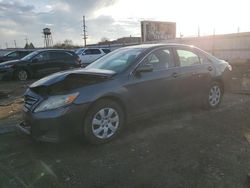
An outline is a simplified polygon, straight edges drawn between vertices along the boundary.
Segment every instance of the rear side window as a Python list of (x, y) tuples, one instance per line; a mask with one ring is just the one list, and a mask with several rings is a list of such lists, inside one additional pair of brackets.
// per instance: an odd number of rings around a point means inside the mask
[(169, 49), (159, 49), (152, 52), (152, 53), (148, 55), (146, 59), (145, 59), (143, 64), (151, 64), (153, 66), (154, 70), (163, 70), (169, 68), (171, 68), (175, 66), (173, 58), (172, 51)]
[(105, 54), (106, 54), (111, 52), (110, 49), (102, 49)]
[(190, 66), (200, 64), (200, 59), (198, 55), (191, 51), (179, 49), (177, 49), (177, 54), (179, 58), (180, 66), (182, 67), (186, 66)]
[(62, 55), (63, 60), (64, 60), (68, 63), (72, 63), (72, 61), (75, 56), (72, 54), (68, 52), (63, 52)]
[(67, 52), (50, 52), (50, 55), (51, 59), (63, 60), (67, 60), (72, 59), (73, 55)]
[(87, 55), (94, 55), (101, 54), (101, 51), (98, 49), (87, 49), (83, 52)]

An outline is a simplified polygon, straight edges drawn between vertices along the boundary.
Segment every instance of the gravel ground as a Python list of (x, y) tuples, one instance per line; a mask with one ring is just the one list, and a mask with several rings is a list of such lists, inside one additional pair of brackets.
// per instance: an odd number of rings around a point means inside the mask
[[(0, 135), (0, 187), (7, 188), (36, 187), (115, 187), (134, 187), (138, 188), (151, 187), (157, 187), (180, 188), (184, 187), (197, 188), (208, 188), (212, 187), (227, 188), (245, 188), (250, 187), (250, 165), (250, 83), (250, 67), (234, 67), (234, 71), (231, 88), (233, 92), (239, 94), (226, 93), (220, 108), (210, 111), (205, 111), (194, 107), (172, 112), (163, 112), (147, 119), (128, 124), (120, 136), (115, 140), (102, 146), (92, 146), (87, 144), (78, 137), (67, 142), (58, 144), (44, 143), (34, 143), (27, 137), (16, 133), (4, 134)], [(20, 110), (23, 102), (21, 96), (28, 85), (34, 81), (28, 82), (0, 82), (0, 130), (4, 130), (18, 123), (21, 118)]]
[(25, 136), (12, 133), (0, 136), (0, 187), (119, 187), (171, 187), (175, 188), (182, 187), (226, 187), (249, 187), (247, 180), (247, 175), (250, 171), (250, 149), (248, 140), (250, 133), (250, 97), (246, 95), (226, 94), (223, 103), (219, 109), (211, 111), (205, 111), (198, 109), (186, 109), (176, 112), (163, 112), (148, 119), (135, 122), (128, 125), (118, 139), (102, 146), (91, 146), (76, 138), (66, 143), (57, 144), (43, 143), (32, 143), (30, 139)]

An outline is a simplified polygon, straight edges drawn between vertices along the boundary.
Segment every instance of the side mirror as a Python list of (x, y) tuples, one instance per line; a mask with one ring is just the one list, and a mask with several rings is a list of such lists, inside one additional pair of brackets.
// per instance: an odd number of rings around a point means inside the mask
[(153, 65), (151, 64), (146, 64), (142, 66), (141, 66), (136, 69), (136, 73), (137, 73), (152, 72), (153, 70)]

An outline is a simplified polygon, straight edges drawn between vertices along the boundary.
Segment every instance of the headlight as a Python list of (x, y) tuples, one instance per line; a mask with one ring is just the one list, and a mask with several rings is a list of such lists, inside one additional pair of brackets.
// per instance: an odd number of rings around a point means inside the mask
[(80, 94), (78, 93), (72, 93), (74, 94), (62, 95), (52, 96), (47, 99), (40, 104), (39, 105), (34, 111), (34, 112), (38, 112), (50, 110), (54, 109), (71, 104), (77, 97)]

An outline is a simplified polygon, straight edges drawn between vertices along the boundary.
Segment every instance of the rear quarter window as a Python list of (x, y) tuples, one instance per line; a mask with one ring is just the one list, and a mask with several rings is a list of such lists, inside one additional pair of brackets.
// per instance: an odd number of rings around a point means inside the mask
[(106, 54), (110, 53), (112, 51), (109, 49), (102, 49), (102, 51)]

